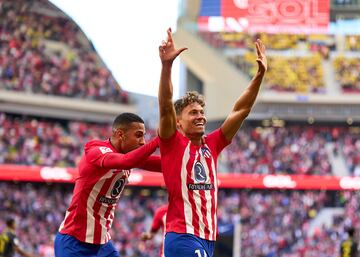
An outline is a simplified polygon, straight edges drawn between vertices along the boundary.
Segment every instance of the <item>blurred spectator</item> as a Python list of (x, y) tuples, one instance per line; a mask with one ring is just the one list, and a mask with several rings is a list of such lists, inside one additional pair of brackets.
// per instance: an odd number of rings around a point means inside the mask
[[(321, 61), (321, 57), (318, 55), (314, 55), (309, 57), (295, 57), (273, 56), (269, 56), (268, 59), (270, 64), (267, 73), (265, 77), (264, 86), (267, 89), (282, 92), (313, 93), (325, 93), (326, 90), (323, 78), (323, 71)], [(230, 60), (236, 64), (238, 68), (239, 68), (251, 76), (256, 72), (256, 66), (251, 61), (255, 57), (253, 53), (247, 53), (244, 55), (239, 55), (231, 56)]]
[[(111, 102), (128, 103), (128, 96), (126, 92), (121, 90), (108, 69), (101, 62), (97, 55), (90, 46), (81, 42), (79, 29), (71, 20), (63, 18), (47, 16), (33, 11), (31, 7), (34, 2), (18, 1), (1, 1), (0, 12), (0, 89), (29, 92), (39, 94), (53, 95)], [(58, 42), (62, 47), (56, 50), (49, 47), (48, 39)], [(45, 4), (40, 0), (37, 4)]]
[(336, 57), (333, 62), (336, 74), (336, 78), (339, 82), (341, 86), (344, 93), (360, 93), (360, 81), (359, 77), (360, 73), (360, 58), (354, 58)]
[[(318, 35), (314, 34), (310, 35), (294, 34), (278, 34), (258, 33), (250, 34), (252, 33), (234, 32), (219, 32), (199, 31), (199, 35), (209, 44), (216, 48), (222, 49), (226, 48), (233, 49), (252, 49), (253, 45), (257, 38), (259, 38), (269, 50), (301, 50), (305, 49), (314, 52), (319, 52), (324, 51), (324, 47), (330, 50), (336, 50), (334, 35)], [(321, 45), (323, 49), (319, 49)]]
[[(91, 139), (105, 139), (109, 137), (109, 132), (111, 129), (111, 124), (103, 124), (89, 123), (77, 121), (65, 121), (41, 118), (32, 118), (24, 116), (16, 116), (6, 114), (0, 112), (0, 163), (48, 166), (71, 167), (75, 167), (81, 156), (84, 144)], [(147, 129), (146, 139), (148, 140), (156, 135), (155, 131)]]
[(219, 159), (223, 166), (227, 166), (230, 172), (239, 173), (281, 174), (295, 174), (318, 175), (331, 175), (332, 168), (329, 161), (325, 146), (326, 142), (331, 139), (331, 130), (327, 128), (318, 128), (310, 126), (289, 126), (285, 127), (244, 127), (238, 133), (234, 139), (232, 144), (227, 148)]
[[(241, 237), (242, 257), (265, 256), (272, 256), (276, 257), (285, 256), (297, 257), (312, 256), (329, 257), (338, 251), (340, 242), (345, 236), (346, 228), (352, 226), (357, 230), (360, 225), (360, 193), (355, 191), (344, 191), (331, 198), (333, 192), (327, 191), (294, 191), (234, 189), (230, 190), (220, 189), (219, 193), (218, 224), (229, 224), (236, 223), (240, 220), (242, 224)], [(0, 217), (14, 216), (18, 224), (18, 236), (22, 238), (24, 249), (36, 253), (41, 256), (54, 256), (50, 249), (51, 239), (56, 232), (71, 198), (72, 184), (45, 184), (0, 182), (0, 213)], [(158, 255), (161, 241), (153, 240), (146, 243), (141, 241), (140, 236), (151, 224), (153, 214), (158, 207), (167, 202), (165, 190), (159, 189), (129, 187), (124, 190), (124, 195), (117, 208), (112, 233), (113, 240), (122, 257), (150, 257)], [(345, 214), (337, 218), (333, 226), (329, 228), (323, 227), (318, 229), (311, 238), (307, 234), (312, 221), (325, 206), (338, 206), (339, 198), (343, 199), (339, 204), (345, 209)], [(4, 220), (0, 218), (0, 232), (5, 228)]]
[[(350, 174), (360, 176), (360, 132), (349, 128), (337, 126), (331, 127), (326, 127), (303, 125), (296, 126), (272, 127), (244, 126), (238, 133), (229, 147), (225, 149), (219, 159), (219, 172), (244, 173), (279, 174), (332, 175), (332, 169), (326, 149), (326, 142), (333, 142), (340, 155), (344, 157)], [(0, 112), (0, 163), (47, 166), (75, 167), (81, 155), (84, 143), (92, 139), (107, 139), (110, 125), (76, 121), (57, 120), (6, 114)], [(155, 129), (147, 128), (146, 141), (156, 135)]]

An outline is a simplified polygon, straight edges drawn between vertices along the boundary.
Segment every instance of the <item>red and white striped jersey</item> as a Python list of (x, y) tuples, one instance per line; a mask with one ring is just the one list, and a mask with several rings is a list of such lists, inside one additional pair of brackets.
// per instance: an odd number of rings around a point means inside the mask
[(109, 241), (111, 237), (109, 233), (114, 217), (115, 208), (125, 185), (128, 183), (128, 178), (130, 174), (130, 170), (119, 170), (102, 168), (104, 156), (108, 153), (116, 152), (109, 140), (106, 141), (94, 140), (89, 142), (85, 146), (85, 153), (80, 162), (79, 167), (79, 176), (75, 182), (75, 186), (71, 203), (66, 213), (65, 218), (59, 229), (60, 233), (67, 234), (75, 237), (80, 241), (93, 244), (103, 244)]
[[(166, 216), (168, 205), (163, 205), (156, 210), (154, 215), (152, 224), (151, 228), (151, 232), (155, 233), (160, 229), (161, 229), (163, 238), (164, 241), (165, 234)], [(164, 256), (163, 241), (160, 250), (159, 257), (164, 257)]]
[(220, 153), (229, 143), (219, 128), (207, 136), (203, 136), (203, 142), (201, 146), (193, 145), (190, 140), (177, 131), (170, 139), (160, 139), (160, 145), (161, 159), (164, 179), (166, 184), (169, 196), (169, 204), (166, 223), (166, 232), (187, 233), (197, 236), (203, 239), (216, 241), (217, 235), (217, 211), (218, 185), (216, 169), (217, 158)]

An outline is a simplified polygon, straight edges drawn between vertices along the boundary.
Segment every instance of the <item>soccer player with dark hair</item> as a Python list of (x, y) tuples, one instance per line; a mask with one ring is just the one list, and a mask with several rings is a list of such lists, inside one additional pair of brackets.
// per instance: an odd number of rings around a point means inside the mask
[(356, 242), (355, 235), (355, 229), (351, 227), (352, 228), (347, 229), (348, 238), (345, 240), (341, 242), (340, 249), (340, 257), (357, 257), (359, 256), (358, 251), (358, 243)]
[(15, 252), (18, 253), (23, 256), (28, 257), (32, 257), (33, 255), (28, 253), (22, 249), (20, 248), (18, 239), (15, 232), (16, 228), (16, 224), (15, 219), (9, 217), (6, 221), (6, 228), (0, 236), (0, 257), (13, 257), (15, 254)]
[[(165, 204), (156, 209), (150, 231), (146, 232), (145, 232), (141, 235), (141, 239), (145, 241), (153, 239), (153, 238), (158, 231), (161, 230), (163, 234), (163, 239), (164, 239), (166, 220), (166, 215), (168, 207), (168, 206), (169, 205)], [(160, 251), (159, 256), (160, 257), (164, 257), (163, 244), (163, 242), (162, 242)]]
[(122, 113), (114, 120), (112, 128), (112, 135), (110, 139), (104, 141), (98, 140), (93, 140), (87, 143), (84, 148), (84, 154), (78, 166), (79, 175), (75, 182), (75, 186), (72, 199), (70, 206), (66, 212), (65, 218), (60, 227), (55, 239), (55, 253), (56, 257), (74, 256), (104, 256), (111, 257), (119, 256), (119, 252), (114, 247), (111, 240), (109, 232), (114, 218), (116, 205), (131, 173), (130, 169), (135, 167), (153, 171), (161, 172), (161, 164), (159, 156), (149, 156), (155, 151), (158, 146), (158, 137), (146, 144), (144, 139), (145, 131), (144, 121), (137, 115), (132, 113)]
[(164, 179), (169, 196), (169, 205), (167, 214), (165, 244), (164, 248), (166, 257), (212, 257), (217, 236), (217, 220), (218, 186), (216, 168), (217, 158), (220, 153), (232, 140), (244, 120), (249, 114), (258, 94), (262, 80), (267, 69), (267, 60), (265, 54), (265, 47), (259, 39), (255, 43), (257, 54), (258, 71), (247, 88), (236, 101), (232, 110), (219, 129), (205, 136), (206, 118), (204, 112), (205, 103), (203, 97), (195, 92), (189, 92), (179, 100), (175, 102), (175, 107), (172, 101), (173, 91), (171, 76), (172, 63), (185, 48), (176, 49), (172, 37), (171, 28), (167, 32), (168, 37), (159, 48), (159, 53), (162, 65), (158, 98), (159, 102), (160, 120), (159, 132), (160, 142), (159, 142)]

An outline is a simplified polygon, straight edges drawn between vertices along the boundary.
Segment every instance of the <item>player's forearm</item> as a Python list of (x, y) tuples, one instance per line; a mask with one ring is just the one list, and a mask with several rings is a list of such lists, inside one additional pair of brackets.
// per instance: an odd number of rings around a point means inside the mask
[(173, 87), (171, 79), (171, 76), (172, 64), (167, 63), (162, 65), (161, 73), (160, 77), (159, 90), (158, 95), (160, 114), (161, 116), (165, 114), (168, 110), (168, 109), (173, 107), (172, 104), (173, 91)]
[(160, 156), (149, 156), (149, 158), (142, 164), (137, 168), (139, 168), (144, 169), (150, 171), (158, 172), (162, 172), (161, 165), (161, 160)]
[(160, 79), (158, 99), (159, 101), (159, 110), (160, 114), (159, 125), (159, 134), (160, 138), (169, 138), (175, 133), (176, 129), (176, 116), (174, 107), (172, 102), (173, 92), (173, 88), (171, 80), (171, 63), (163, 63), (161, 71), (161, 75)]
[(235, 112), (244, 111), (248, 113), (249, 113), (251, 109), (254, 104), (260, 89), (261, 84), (265, 73), (263, 72), (258, 71), (256, 75), (253, 78), (249, 85), (239, 98), (237, 100), (235, 103), (233, 110)]
[(152, 154), (156, 149), (158, 146), (158, 138), (155, 138), (147, 144), (144, 145), (130, 152), (125, 154), (111, 153), (106, 154), (103, 161), (102, 166), (102, 167), (110, 169), (130, 169), (136, 167)]

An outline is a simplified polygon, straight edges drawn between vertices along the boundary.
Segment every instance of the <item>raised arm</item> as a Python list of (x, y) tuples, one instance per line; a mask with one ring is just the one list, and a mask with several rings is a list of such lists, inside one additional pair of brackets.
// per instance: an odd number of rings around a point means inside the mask
[(173, 88), (171, 79), (171, 75), (172, 63), (180, 53), (188, 48), (184, 48), (176, 49), (173, 42), (171, 29), (169, 28), (167, 31), (167, 40), (162, 42), (162, 44), (159, 48), (159, 54), (161, 61), (162, 65), (160, 79), (158, 96), (160, 117), (159, 132), (160, 138), (166, 139), (170, 137), (175, 133), (176, 129), (176, 115), (172, 100), (173, 94)]
[(236, 101), (233, 109), (224, 122), (221, 127), (221, 129), (227, 140), (231, 140), (237, 132), (245, 118), (248, 116), (254, 104), (259, 91), (262, 80), (267, 69), (267, 59), (265, 53), (265, 47), (258, 38), (255, 43), (257, 55), (258, 70), (250, 83), (246, 89)]

